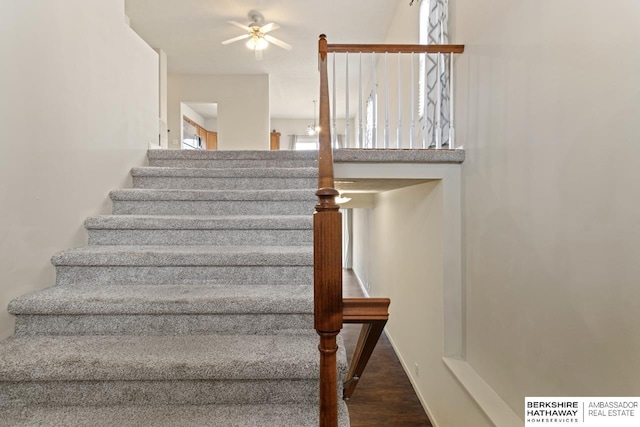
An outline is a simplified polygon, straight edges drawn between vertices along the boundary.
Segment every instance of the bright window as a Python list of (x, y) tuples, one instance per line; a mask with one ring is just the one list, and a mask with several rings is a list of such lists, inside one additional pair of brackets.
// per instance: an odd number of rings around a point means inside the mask
[(318, 150), (318, 136), (316, 135), (311, 136), (303, 135), (297, 135), (295, 140), (295, 144), (294, 149), (297, 150)]

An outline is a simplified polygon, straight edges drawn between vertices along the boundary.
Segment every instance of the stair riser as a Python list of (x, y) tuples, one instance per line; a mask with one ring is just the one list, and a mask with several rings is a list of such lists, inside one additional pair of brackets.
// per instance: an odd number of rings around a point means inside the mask
[(210, 334), (272, 334), (285, 333), (289, 331), (311, 330), (313, 326), (313, 313), (306, 314), (215, 314), (183, 315), (157, 314), (153, 315), (16, 315), (16, 335), (22, 336), (29, 335), (151, 335)]
[(149, 159), (149, 166), (158, 167), (200, 168), (217, 168), (221, 169), (234, 168), (290, 168), (317, 167), (317, 160), (279, 160), (275, 159), (253, 160), (248, 159), (240, 160), (199, 160), (177, 159)]
[(226, 190), (240, 190), (249, 188), (253, 190), (286, 189), (312, 189), (317, 186), (317, 178), (271, 178), (267, 177), (249, 178), (240, 177), (222, 178), (188, 177), (151, 177), (139, 176), (133, 178), (133, 184), (134, 188), (148, 189), (174, 189), (197, 190), (207, 190), (223, 188)]
[(171, 266), (167, 267), (151, 266), (57, 266), (56, 271), (56, 284), (60, 285), (71, 284), (85, 284), (89, 285), (112, 284), (134, 285), (138, 283), (143, 284), (155, 284), (159, 285), (168, 284), (181, 285), (215, 283), (241, 283), (270, 284), (313, 283), (313, 266)]
[(92, 406), (131, 405), (173, 405), (188, 404), (193, 405), (234, 403), (232, 404), (287, 403), (300, 403), (318, 401), (318, 380), (260, 380), (251, 380), (186, 380), (164, 381), (55, 381), (33, 382), (0, 382), (0, 408), (33, 405)]
[(313, 202), (307, 201), (184, 201), (160, 201), (144, 200), (140, 201), (130, 200), (114, 200), (113, 205), (113, 213), (117, 215), (312, 215), (314, 208)]
[(205, 245), (228, 246), (308, 246), (313, 244), (313, 230), (209, 230), (205, 229), (193, 230), (127, 230), (89, 229), (89, 245)]
[(89, 229), (156, 230), (258, 230), (313, 230), (313, 215), (296, 216), (292, 215), (276, 216), (231, 217), (227, 216), (220, 217), (182, 216), (159, 217), (155, 216), (136, 216), (107, 215), (96, 217), (91, 217), (85, 221), (85, 227)]

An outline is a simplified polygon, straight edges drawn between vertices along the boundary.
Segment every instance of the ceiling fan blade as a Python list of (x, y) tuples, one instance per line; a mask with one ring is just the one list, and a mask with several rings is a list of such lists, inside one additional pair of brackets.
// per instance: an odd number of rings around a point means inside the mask
[(251, 28), (246, 25), (239, 23), (235, 21), (227, 21), (228, 23), (236, 26), (245, 30), (246, 31), (251, 31)]
[(286, 50), (292, 50), (292, 46), (289, 44), (281, 40), (269, 35), (265, 35), (264, 38), (268, 41)]
[(281, 27), (277, 24), (273, 23), (269, 23), (261, 27), (260, 30), (263, 34), (265, 34), (269, 32), (277, 29)]
[(261, 61), (263, 58), (262, 50), (256, 49), (254, 49), (255, 55), (255, 60), (257, 61)]
[(251, 37), (249, 34), (246, 34), (236, 37), (223, 41), (222, 42), (223, 45), (225, 45), (238, 41)]

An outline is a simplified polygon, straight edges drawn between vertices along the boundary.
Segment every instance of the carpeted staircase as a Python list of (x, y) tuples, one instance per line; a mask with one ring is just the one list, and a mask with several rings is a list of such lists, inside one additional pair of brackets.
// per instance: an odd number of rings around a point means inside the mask
[[(318, 426), (318, 338), (313, 329), (313, 272), (312, 221), (317, 177), (316, 152), (224, 151), (219, 152), (150, 150), (148, 167), (132, 169), (134, 189), (112, 191), (113, 215), (90, 218), (85, 222), (90, 245), (58, 253), (51, 259), (56, 269), (56, 286), (12, 300), (9, 309), (16, 317), (16, 335), (0, 343), (0, 426), (279, 426)], [(349, 426), (346, 406), (340, 401), (340, 426)], [(339, 371), (344, 376), (346, 358), (340, 342)]]

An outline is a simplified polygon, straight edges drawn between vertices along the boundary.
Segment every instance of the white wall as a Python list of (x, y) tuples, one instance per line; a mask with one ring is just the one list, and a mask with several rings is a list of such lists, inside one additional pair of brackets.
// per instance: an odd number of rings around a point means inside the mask
[(373, 263), (371, 259), (373, 255), (369, 248), (372, 247), (372, 235), (369, 231), (374, 229), (373, 220), (373, 209), (367, 208), (355, 208), (351, 210), (353, 215), (352, 224), (352, 241), (353, 263), (352, 268), (354, 272), (367, 292), (371, 292), (370, 280), (371, 276), (370, 267)]
[[(640, 222), (640, 201), (637, 194), (640, 123), (640, 93), (636, 78), (640, 74), (639, 31), (640, 4), (618, 1), (606, 5), (593, 1), (495, 1), (459, 0), (452, 3), (452, 42), (468, 46), (456, 62), (458, 142), (467, 148), (463, 185), (464, 303), (465, 335), (463, 356), (466, 368), (456, 372), (483, 383), (480, 388), (467, 385), (477, 399), (496, 392), (488, 401), (507, 404), (495, 411), (484, 405), (499, 426), (522, 425), (513, 412), (522, 417), (525, 395), (640, 395), (640, 338), (634, 328), (640, 321)], [(441, 397), (420, 391), (420, 382), (414, 382), (428, 405), (438, 426), (483, 425), (489, 422), (462, 389), (454, 390), (451, 379), (441, 372), (431, 380), (441, 388)], [(380, 240), (370, 243), (357, 233), (358, 228), (378, 233), (394, 212), (380, 208), (386, 199), (379, 196), (375, 210), (354, 216), (354, 250), (371, 246), (380, 251)], [(363, 267), (364, 262), (372, 263), (372, 255), (354, 253), (355, 269), (369, 281), (374, 295), (379, 295), (374, 285), (384, 266)], [(390, 321), (388, 331), (404, 361), (417, 351), (399, 329)], [(442, 399), (448, 393), (463, 399), (460, 405), (469, 415), (465, 422), (458, 419), (458, 399), (455, 408)], [(390, 319), (401, 318), (406, 314), (395, 312)], [(411, 247), (411, 235), (402, 240)], [(425, 310), (439, 307), (425, 304)]]
[[(442, 427), (475, 426), (480, 427), (493, 425), (476, 402), (445, 364), (442, 357), (461, 355), (464, 346), (460, 234), (460, 171), (457, 167), (444, 165), (416, 165), (388, 165), (396, 170), (397, 178), (440, 178), (438, 181), (379, 194), (372, 209), (353, 209), (353, 269), (372, 296), (387, 296), (391, 298), (390, 318), (386, 331), (416, 391), (435, 426)], [(399, 5), (386, 39), (387, 43), (418, 43), (419, 15), (418, 3), (411, 7), (402, 1)], [(398, 100), (396, 85), (390, 87), (390, 146), (395, 147), (395, 131)], [(408, 147), (410, 122), (410, 96), (403, 92), (401, 99), (403, 106), (403, 147)], [(382, 144), (384, 119), (385, 91), (382, 85), (378, 90), (378, 142)], [(411, 77), (410, 60), (403, 59), (401, 74), (407, 91)], [(397, 58), (394, 54), (389, 62), (389, 74), (392, 82), (397, 81)], [(380, 79), (384, 72), (384, 59), (380, 57), (376, 73)], [(418, 63), (416, 56), (414, 77), (417, 89)], [(419, 364), (419, 376), (415, 370), (415, 363)], [(383, 167), (378, 167), (376, 174), (382, 172)], [(337, 174), (343, 167), (337, 164)]]
[(209, 131), (217, 131), (217, 129), (218, 123), (217, 118), (206, 118), (205, 121), (205, 126), (203, 127)]
[[(397, 134), (398, 121), (400, 121), (402, 132), (400, 146), (408, 149), (410, 143), (411, 113), (412, 109), (411, 98), (411, 56), (402, 54), (400, 61), (400, 73), (398, 69), (398, 60), (397, 55), (388, 55), (387, 62), (389, 85), (389, 146), (395, 148), (398, 141)], [(406, 2), (400, 2), (384, 43), (395, 44), (414, 44), (419, 42), (419, 3), (415, 2), (410, 8)], [(384, 129), (386, 101), (386, 90), (383, 82), (385, 70), (382, 55), (379, 59), (377, 73), (379, 82), (378, 95), (378, 144), (382, 144), (384, 140)], [(415, 146), (420, 143), (422, 138), (421, 125), (418, 119), (418, 81), (419, 59), (418, 55), (414, 55), (414, 101), (413, 108), (414, 112)], [(400, 104), (402, 113), (398, 114), (398, 104)], [(398, 78), (400, 82), (400, 90), (398, 86)]]
[[(411, 56), (407, 54), (402, 54), (399, 61), (397, 54), (388, 54), (386, 67), (384, 54), (375, 54), (375, 73), (373, 62), (370, 55), (363, 56), (363, 97), (362, 104), (363, 114), (362, 125), (366, 124), (366, 102), (374, 87), (374, 81), (378, 85), (376, 90), (377, 96), (377, 148), (384, 148), (385, 123), (388, 107), (388, 116), (389, 148), (396, 148), (398, 143), (398, 122), (400, 122), (401, 134), (399, 148), (410, 148), (410, 142), (411, 120), (413, 111), (415, 134), (414, 147), (421, 143), (421, 126), (418, 115), (418, 82), (419, 56), (414, 54), (413, 63), (413, 87), (411, 83)], [(386, 44), (419, 44), (419, 3), (415, 2), (413, 6), (409, 7), (408, 2), (399, 2), (394, 16), (385, 39)], [(360, 120), (356, 111), (353, 128), (354, 140), (354, 146), (358, 137)], [(359, 70), (359, 57), (354, 55), (350, 57), (349, 65), (350, 70)], [(414, 87), (414, 100), (412, 109), (411, 91)], [(358, 102), (357, 95), (351, 100), (352, 104)], [(400, 61), (400, 70), (397, 69)], [(387, 89), (389, 95), (387, 100)]]
[(179, 132), (181, 120), (180, 113), (180, 102), (212, 102), (218, 104), (218, 149), (225, 150), (269, 150), (269, 75), (205, 75), (169, 74), (168, 81), (169, 148), (178, 149), (180, 138)]
[[(376, 197), (374, 209), (354, 209), (354, 270), (373, 296), (391, 296), (393, 307), (387, 329), (387, 333), (434, 425), (443, 427), (499, 425), (505, 427), (518, 426), (522, 423), (462, 357), (466, 346), (464, 292), (462, 284), (461, 239), (461, 191), (459, 170), (442, 165), (406, 165), (401, 169), (404, 177), (421, 177), (430, 170), (441, 177), (440, 181), (381, 194)], [(400, 3), (386, 39), (387, 43), (418, 43), (419, 10), (416, 3), (412, 8)], [(396, 112), (399, 100), (395, 85), (390, 85), (390, 146), (395, 147)], [(410, 96), (404, 92), (401, 97), (403, 108), (403, 146), (408, 147), (410, 120)], [(381, 85), (378, 89), (378, 142), (382, 145), (384, 119), (385, 89)], [(410, 81), (410, 61), (403, 60), (401, 73), (405, 91)], [(389, 62), (390, 81), (396, 81), (397, 59), (394, 54)], [(377, 70), (379, 80), (384, 72), (384, 58), (380, 57)], [(414, 78), (418, 77), (418, 61), (416, 56)], [(419, 375), (414, 364), (419, 364)]]
[(159, 58), (159, 116), (160, 138), (159, 148), (168, 149), (168, 135), (167, 131), (168, 127), (167, 120), (168, 120), (167, 103), (167, 68), (168, 66), (166, 53), (160, 49), (154, 49), (158, 54)]
[(453, 18), (456, 30), (455, 41), (467, 44), (458, 62), (458, 130), (467, 151), (464, 166), (464, 240), (466, 248), (467, 361), (518, 414), (522, 415), (524, 396), (640, 395), (640, 336), (637, 331), (640, 320), (640, 202), (638, 195), (640, 146), (640, 87), (637, 80), (640, 75), (640, 3), (627, 1), (565, 0), (456, 0)]
[[(447, 318), (450, 303), (446, 294), (452, 285), (446, 270), (449, 256), (443, 239), (452, 237), (446, 217), (452, 213), (444, 201), (451, 196), (446, 194), (444, 181), (440, 180), (376, 194), (373, 209), (353, 209), (354, 270), (372, 297), (391, 297), (390, 315), (386, 331), (416, 391), (434, 424), (440, 427), (472, 426), (483, 427), (492, 425), (473, 400), (443, 363), (443, 358), (448, 352), (446, 344), (453, 332)], [(459, 210), (459, 204), (452, 203)]]
[(6, 336), (13, 332), (13, 321), (4, 308), (13, 297), (54, 284), (54, 271), (49, 259), (56, 251), (87, 243), (82, 224), (87, 215), (110, 213), (109, 190), (127, 186), (130, 167), (144, 164), (146, 148), (158, 142), (158, 56), (125, 23), (123, 1), (69, 0), (46, 2), (35, 0), (10, 0), (0, 4), (0, 56), (4, 60), (0, 77), (0, 202), (0, 302), (0, 336)]

